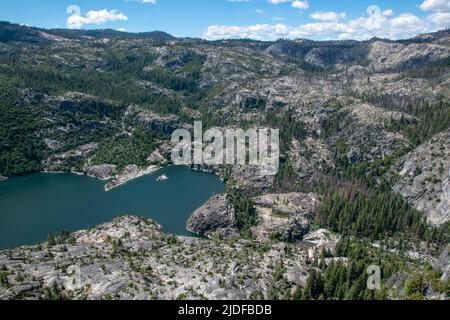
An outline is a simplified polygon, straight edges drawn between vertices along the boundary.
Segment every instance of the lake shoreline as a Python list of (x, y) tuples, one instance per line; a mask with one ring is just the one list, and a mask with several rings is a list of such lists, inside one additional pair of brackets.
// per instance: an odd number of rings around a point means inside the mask
[(106, 184), (104, 188), (106, 193), (108, 192), (133, 180), (145, 176), (150, 175), (160, 170), (163, 167), (155, 165), (153, 165), (146, 168), (139, 168), (136, 166), (127, 166), (120, 174), (115, 176), (113, 180)]
[[(140, 168), (134, 165), (128, 165), (120, 174), (103, 177), (100, 177), (86, 172), (70, 171), (55, 171), (43, 170), (36, 173), (59, 174), (73, 174), (79, 176), (85, 176), (101, 181), (109, 181), (104, 187), (104, 191), (108, 192), (115, 188), (119, 187), (131, 181), (147, 175), (150, 175), (164, 168), (163, 166), (154, 165), (144, 168)], [(0, 181), (2, 181), (1, 177)]]
[[(84, 174), (69, 172), (42, 172), (10, 179), (0, 184), (0, 210), (3, 214), (0, 220), (0, 247), (28, 245), (44, 241), (49, 234), (58, 234), (63, 230), (73, 231), (86, 229), (124, 215), (144, 216), (158, 222), (167, 233), (183, 236), (198, 236), (186, 229), (186, 223), (191, 214), (213, 195), (225, 192), (225, 185), (214, 175), (197, 173), (184, 166), (171, 166), (163, 167), (151, 166), (123, 178), (120, 182), (123, 186), (112, 192), (104, 192), (105, 183)], [(163, 175), (170, 178), (158, 183), (158, 177)]]

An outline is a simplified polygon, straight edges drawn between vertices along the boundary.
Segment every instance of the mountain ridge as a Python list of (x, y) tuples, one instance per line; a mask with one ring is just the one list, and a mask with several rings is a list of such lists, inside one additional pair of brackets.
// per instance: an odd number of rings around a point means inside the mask
[[(89, 31), (94, 37), (85, 37), (85, 31), (62, 30), (55, 33), (16, 25), (0, 25), (0, 179), (42, 171), (59, 171), (111, 177), (118, 181), (157, 165), (170, 164), (171, 133), (178, 128), (191, 128), (194, 121), (202, 120), (204, 128), (268, 127), (280, 130), (280, 170), (276, 176), (263, 176), (255, 166), (195, 166), (191, 169), (217, 173), (227, 184), (226, 193), (213, 199), (194, 213), (188, 224), (220, 245), (243, 241), (247, 250), (261, 250), (263, 256), (267, 246), (288, 252), (291, 247), (305, 255), (305, 277), (292, 279), (289, 267), (274, 259), (270, 263), (274, 273), (267, 279), (276, 289), (264, 298), (345, 299), (404, 298), (427, 299), (448, 297), (448, 278), (439, 269), (447, 270), (444, 248), (449, 242), (448, 200), (449, 192), (448, 177), (444, 175), (448, 161), (447, 133), (450, 127), (450, 32), (446, 30), (414, 39), (397, 41), (374, 39), (367, 41), (322, 42), (281, 40), (273, 42), (246, 40), (205, 41), (200, 39), (154, 38), (119, 37), (115, 31)], [(36, 283), (31, 275), (21, 282), (21, 273), (13, 272), (7, 251), (0, 254), (7, 267), (0, 275), (6, 297), (20, 297), (23, 289), (36, 284), (40, 288), (30, 297), (56, 296), (67, 289), (64, 281)], [(364, 289), (367, 266), (376, 263), (383, 269), (383, 290), (375, 293)], [(226, 282), (219, 295), (248, 298), (249, 292), (235, 296), (238, 280), (226, 273), (220, 280)], [(114, 288), (89, 298), (131, 297)], [(141, 297), (153, 284), (144, 279), (133, 293)], [(307, 239), (315, 239), (326, 247), (310, 254)], [(132, 255), (137, 241), (120, 253), (124, 257)], [(88, 250), (88, 265), (98, 267), (92, 251)], [(102, 243), (113, 261), (113, 243)], [(72, 40), (62, 37), (64, 32), (77, 35)], [(136, 226), (129, 218), (122, 229)], [(157, 242), (162, 248), (176, 240)], [(105, 285), (102, 281), (86, 284), (86, 293), (89, 285)], [(349, 278), (335, 278), (340, 273), (353, 276)], [(99, 230), (116, 228), (114, 222)], [(205, 238), (202, 247), (212, 245)], [(56, 271), (62, 277), (68, 276), (62, 271)]]

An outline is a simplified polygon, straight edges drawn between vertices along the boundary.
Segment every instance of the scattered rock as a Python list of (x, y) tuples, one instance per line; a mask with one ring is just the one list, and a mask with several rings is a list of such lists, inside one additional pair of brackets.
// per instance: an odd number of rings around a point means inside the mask
[[(53, 247), (46, 244), (39, 246), (18, 248), (0, 252), (0, 267), (8, 275), (9, 287), (0, 285), (0, 300), (20, 299), (43, 299), (49, 289), (60, 298), (83, 300), (115, 299), (120, 300), (173, 300), (181, 298), (192, 300), (206, 299), (211, 300), (246, 300), (252, 297), (269, 298), (268, 293), (270, 289), (280, 292), (306, 283), (307, 274), (311, 267), (307, 265), (307, 253), (300, 247), (275, 244), (267, 247), (263, 254), (255, 249), (254, 242), (240, 239), (231, 241), (220, 241), (176, 236), (164, 234), (160, 226), (150, 220), (127, 215), (89, 230), (76, 232), (67, 243)], [(274, 266), (282, 263), (284, 267), (282, 277), (275, 279)]]

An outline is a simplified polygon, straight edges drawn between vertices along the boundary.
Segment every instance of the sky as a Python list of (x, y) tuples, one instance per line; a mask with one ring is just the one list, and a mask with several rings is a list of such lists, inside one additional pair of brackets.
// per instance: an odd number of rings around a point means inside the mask
[(319, 40), (340, 39), (367, 39), (375, 36), (394, 39), (408, 38), (419, 34), (450, 28), (450, 0), (221, 0), (38, 0), (1, 0), (0, 5), (0, 20), (32, 26), (48, 28), (97, 29), (113, 29), (130, 32), (142, 32), (158, 30), (167, 32), (175, 36), (204, 38), (208, 40), (238, 38), (250, 38), (260, 40), (275, 40), (281, 38), (297, 39), (304, 38)]

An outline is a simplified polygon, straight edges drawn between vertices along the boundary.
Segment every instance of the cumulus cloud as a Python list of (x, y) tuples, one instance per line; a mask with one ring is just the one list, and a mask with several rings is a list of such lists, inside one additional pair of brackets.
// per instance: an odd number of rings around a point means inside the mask
[(382, 15), (387, 16), (392, 16), (394, 13), (395, 12), (391, 9), (386, 9), (388, 10), (384, 10), (382, 13)]
[(308, 0), (301, 1), (299, 0), (266, 0), (270, 3), (276, 5), (284, 3), (292, 2), (291, 6), (294, 8), (298, 9), (305, 10), (309, 8), (309, 5)]
[[(358, 18), (344, 21), (345, 17), (345, 13), (326, 12), (316, 12), (311, 14), (311, 17), (319, 22), (305, 24), (297, 26), (291, 26), (284, 24), (261, 24), (245, 26), (238, 26), (216, 25), (210, 26), (204, 33), (204, 38), (212, 40), (216, 39), (249, 38), (259, 40), (276, 40), (282, 38), (294, 39), (299, 38), (330, 39), (348, 39), (365, 40), (374, 37), (379, 37), (395, 39), (412, 37), (418, 34), (436, 31), (450, 26), (450, 13), (441, 9), (435, 9), (427, 16), (422, 18), (410, 13), (404, 13), (394, 17), (394, 12), (390, 9), (383, 11), (377, 7), (376, 11), (374, 6), (369, 9), (367, 14)], [(284, 1), (282, 0), (269, 0), (272, 1)]]
[(426, 18), (429, 23), (435, 26), (435, 29), (446, 27), (446, 28), (450, 26), (450, 0), (426, 0), (419, 6), (422, 10), (427, 12), (430, 14)]
[(446, 26), (446, 27), (450, 26), (450, 12), (436, 12), (434, 13), (429, 15), (427, 18), (430, 22), (438, 26)]
[(292, 6), (293, 8), (305, 10), (309, 8), (309, 4), (307, 0), (303, 1), (302, 1), (297, 0), (292, 2)]
[(424, 11), (434, 11), (438, 10), (443, 11), (450, 11), (450, 0), (425, 0), (420, 6), (420, 8)]
[(310, 17), (315, 20), (326, 21), (337, 21), (346, 17), (346, 13), (345, 12), (341, 12), (339, 13), (331, 11), (327, 12), (322, 12), (318, 11), (311, 14)]
[(75, 14), (67, 18), (67, 24), (68, 28), (77, 29), (81, 28), (84, 25), (90, 24), (99, 25), (109, 22), (114, 21), (119, 21), (128, 20), (127, 16), (114, 10), (103, 9), (98, 11), (92, 10), (88, 11), (85, 16)]

